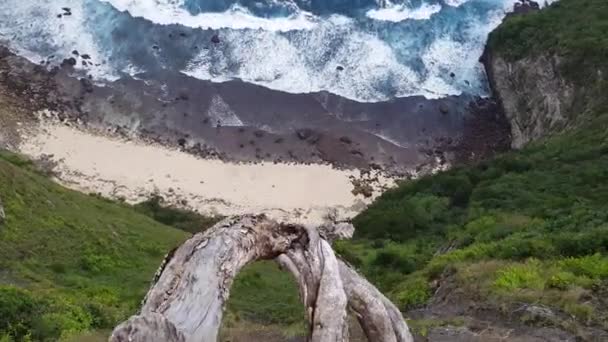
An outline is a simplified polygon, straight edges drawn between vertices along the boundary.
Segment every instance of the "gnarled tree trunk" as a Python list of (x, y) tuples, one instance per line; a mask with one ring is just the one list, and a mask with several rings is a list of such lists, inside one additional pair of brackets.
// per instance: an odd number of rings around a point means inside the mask
[(116, 327), (110, 338), (111, 342), (165, 342), (216, 341), (221, 323), (224, 308), (233, 280), (241, 269), (250, 262), (265, 259), (276, 259), (279, 264), (293, 274), (298, 282), (302, 301), (305, 306), (309, 325), (309, 342), (348, 342), (347, 308), (351, 309), (357, 316), (369, 340), (381, 342), (410, 342), (412, 338), (399, 310), (372, 285), (345, 263), (336, 257), (329, 242), (334, 239), (352, 236), (353, 226), (344, 223), (314, 228), (290, 224), (280, 224), (261, 216), (245, 216), (240, 218), (226, 219), (203, 233), (196, 234), (168, 256), (156, 276), (154, 282), (145, 299), (140, 313)]

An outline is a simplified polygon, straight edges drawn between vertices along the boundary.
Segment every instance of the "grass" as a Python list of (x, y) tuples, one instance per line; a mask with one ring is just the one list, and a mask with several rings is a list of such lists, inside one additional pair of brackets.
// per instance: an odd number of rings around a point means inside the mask
[(32, 163), (13, 154), (0, 151), (0, 194), (7, 216), (0, 228), (0, 335), (9, 335), (13, 339), (52, 340), (65, 339), (82, 331), (101, 329), (111, 329), (114, 324), (135, 312), (149, 285), (151, 279), (165, 253), (186, 239), (188, 234), (160, 223), (135, 211), (126, 204), (116, 203), (65, 189), (54, 183), (38, 172)]
[[(113, 326), (136, 312), (164, 255), (195, 232), (201, 231), (218, 220), (175, 208), (166, 207), (159, 196), (134, 206), (68, 190), (49, 180), (46, 173), (29, 160), (8, 152), (0, 151), (0, 194), (7, 216), (0, 228), (0, 341), (105, 341)], [(278, 270), (274, 263), (260, 262), (246, 267), (236, 280), (229, 303), (225, 331), (240, 332), (254, 326), (261, 331), (279, 336), (295, 336), (304, 332), (304, 311), (299, 303), (297, 286), (289, 274)], [(274, 301), (277, 297), (282, 299), (281, 304)]]

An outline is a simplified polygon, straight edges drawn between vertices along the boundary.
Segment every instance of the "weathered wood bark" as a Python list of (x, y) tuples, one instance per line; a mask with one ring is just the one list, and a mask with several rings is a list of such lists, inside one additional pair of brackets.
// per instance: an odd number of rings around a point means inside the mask
[(2, 205), (2, 201), (0, 198), (0, 225), (3, 224), (6, 217), (4, 210), (3, 203)]
[(342, 261), (337, 259), (328, 240), (352, 236), (353, 228), (350, 224), (334, 224), (315, 228), (289, 224), (280, 224), (260, 216), (245, 216), (241, 218), (226, 219), (203, 233), (196, 234), (167, 257), (156, 276), (154, 282), (145, 299), (140, 313), (116, 327), (109, 341), (116, 342), (165, 342), (216, 341), (225, 305), (234, 278), (245, 265), (256, 260), (276, 258), (277, 262), (292, 273), (298, 281), (301, 299), (305, 306), (310, 329), (309, 342), (348, 342), (347, 306), (357, 315), (370, 341), (407, 342), (413, 340), (399, 311), (379, 291)]

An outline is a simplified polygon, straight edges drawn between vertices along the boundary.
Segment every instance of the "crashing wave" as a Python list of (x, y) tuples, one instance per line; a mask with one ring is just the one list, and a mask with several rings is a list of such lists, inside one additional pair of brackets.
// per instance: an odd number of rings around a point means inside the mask
[(192, 14), (185, 6), (184, 1), (160, 0), (99, 0), (108, 3), (120, 11), (128, 12), (135, 17), (141, 17), (161, 25), (177, 24), (195, 28), (205, 28), (220, 29), (225, 28), (237, 30), (242, 29), (258, 29), (272, 31), (311, 30), (317, 23), (318, 19), (310, 13), (303, 11), (294, 12), (284, 17), (257, 17), (246, 8), (236, 3), (222, 12), (211, 12)]
[(401, 4), (395, 5), (389, 2), (386, 8), (371, 9), (365, 14), (370, 18), (377, 20), (398, 22), (410, 19), (415, 20), (428, 20), (434, 14), (438, 13), (442, 8), (442, 6), (438, 4), (423, 4), (419, 7), (413, 9), (405, 4)]

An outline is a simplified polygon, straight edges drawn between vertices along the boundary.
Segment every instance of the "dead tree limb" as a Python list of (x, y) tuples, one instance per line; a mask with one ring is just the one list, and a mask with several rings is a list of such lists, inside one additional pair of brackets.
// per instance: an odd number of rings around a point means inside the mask
[(387, 342), (408, 342), (413, 340), (399, 311), (372, 285), (343, 262), (336, 257), (328, 241), (351, 236), (353, 229), (350, 224), (337, 224), (314, 228), (274, 222), (262, 216), (245, 216), (240, 218), (226, 219), (203, 233), (196, 234), (177, 249), (163, 263), (145, 299), (140, 313), (116, 327), (110, 338), (111, 342), (165, 342), (216, 341), (221, 323), (223, 312), (234, 278), (245, 265), (256, 260), (275, 259), (294, 275), (299, 285), (301, 300), (305, 304), (309, 326), (309, 342), (348, 342), (347, 306), (355, 312), (370, 341)]

